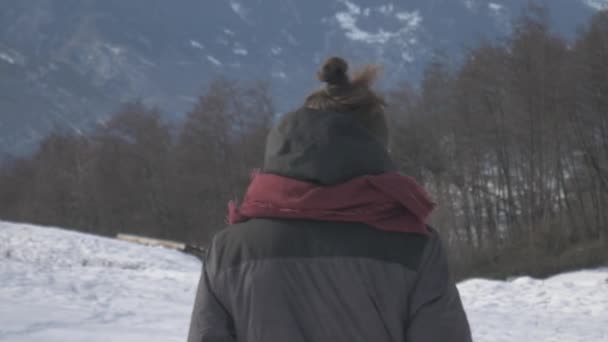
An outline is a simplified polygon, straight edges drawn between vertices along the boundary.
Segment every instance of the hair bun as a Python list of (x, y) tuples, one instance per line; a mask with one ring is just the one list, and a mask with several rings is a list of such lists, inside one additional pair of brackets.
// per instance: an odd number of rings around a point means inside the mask
[(327, 59), (317, 74), (319, 80), (326, 83), (330, 85), (341, 85), (349, 83), (348, 73), (348, 64), (343, 58), (337, 57), (332, 57)]

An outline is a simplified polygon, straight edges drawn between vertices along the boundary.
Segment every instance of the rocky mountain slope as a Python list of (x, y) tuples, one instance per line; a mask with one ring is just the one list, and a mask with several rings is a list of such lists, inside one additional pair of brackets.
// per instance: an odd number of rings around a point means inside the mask
[[(160, 0), (0, 0), (0, 154), (29, 152), (42, 135), (54, 128), (78, 130), (110, 114), (121, 102), (137, 98), (160, 107), (170, 116), (184, 114), (207, 81), (221, 75), (233, 78), (270, 81), (280, 112), (296, 106), (304, 93), (316, 86), (312, 71), (328, 55), (339, 54), (358, 62), (381, 62), (388, 71), (384, 77), (387, 84), (405, 79), (418, 81), (424, 66), (437, 51), (455, 61), (466, 47), (472, 46), (481, 38), (494, 39), (508, 32), (512, 21), (527, 4), (528, 0), (413, 0), (396, 2), (383, 0), (211, 0), (207, 1), (193, 0), (166, 1)], [(571, 36), (597, 9), (608, 8), (608, 0), (545, 0), (555, 31)]]

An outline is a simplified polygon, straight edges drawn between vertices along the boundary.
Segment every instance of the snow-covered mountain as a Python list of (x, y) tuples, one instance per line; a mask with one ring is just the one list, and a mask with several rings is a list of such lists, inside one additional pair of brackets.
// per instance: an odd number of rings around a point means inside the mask
[[(494, 38), (509, 31), (511, 20), (520, 13), (529, 0), (413, 0), (396, 2), (383, 0), (208, 0), (182, 0), (174, 1), (152, 0), (21, 0), (17, 1), (0, 1), (0, 153), (26, 150), (52, 127), (80, 128), (86, 123), (108, 114), (122, 101), (138, 98), (161, 107), (170, 114), (179, 114), (187, 110), (205, 83), (214, 76), (223, 75), (234, 78), (267, 80), (272, 83), (279, 109), (284, 110), (296, 106), (304, 93), (316, 85), (312, 72), (327, 55), (339, 54), (358, 62), (380, 62), (386, 67), (386, 82), (420, 78), (422, 68), (434, 53), (439, 52), (456, 60), (465, 47), (474, 45), (479, 38)], [(608, 7), (608, 0), (543, 0), (550, 10), (555, 29), (569, 36), (596, 11)]]
[[(63, 341), (132, 341), (185, 341), (200, 270), (200, 263), (193, 257), (175, 251), (137, 245), (115, 240), (52, 228), (0, 222), (0, 327), (0, 341)], [(569, 273), (542, 280), (525, 277), (504, 281), (470, 279), (458, 285), (476, 342), (538, 341), (606, 341), (608, 337), (608, 268)]]

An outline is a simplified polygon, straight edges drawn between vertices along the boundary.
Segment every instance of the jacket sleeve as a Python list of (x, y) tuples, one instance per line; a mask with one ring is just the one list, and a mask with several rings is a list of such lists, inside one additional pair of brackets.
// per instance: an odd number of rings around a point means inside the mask
[(210, 285), (209, 276), (204, 262), (199, 283), (189, 329), (188, 342), (237, 342), (234, 330), (234, 326), (232, 318), (228, 312), (220, 302), (214, 293)]
[(437, 233), (433, 231), (433, 236), (427, 244), (418, 274), (418, 279), (410, 298), (409, 319), (407, 323), (406, 342), (439, 342), (443, 341), (462, 342), (471, 342), (472, 340), (469, 324), (457, 289), (449, 274), (447, 258), (443, 247)]

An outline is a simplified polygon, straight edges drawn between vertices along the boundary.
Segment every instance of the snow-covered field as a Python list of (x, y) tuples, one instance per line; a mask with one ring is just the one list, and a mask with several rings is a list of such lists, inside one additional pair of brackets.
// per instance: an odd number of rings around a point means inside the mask
[(120, 241), (56, 229), (24, 225), (17, 225), (0, 222), (0, 341), (55, 341), (59, 342), (158, 341), (185, 341), (188, 328), (189, 318), (201, 265), (195, 258), (160, 248), (150, 248)]
[[(195, 258), (159, 248), (152, 248), (56, 229), (0, 222), (0, 341), (59, 341), (63, 342), (126, 341), (140, 342), (165, 341), (185, 341), (200, 268), (200, 264)], [(543, 280), (537, 280), (525, 277), (506, 282), (475, 279), (462, 282), (459, 286), (477, 342), (502, 341), (554, 341), (567, 342), (582, 341), (591, 342), (608, 341), (608, 269), (569, 273)]]

